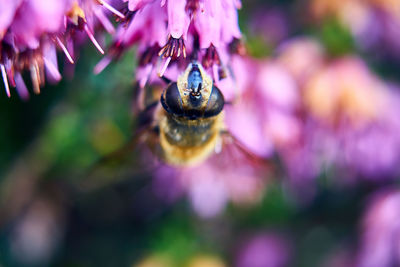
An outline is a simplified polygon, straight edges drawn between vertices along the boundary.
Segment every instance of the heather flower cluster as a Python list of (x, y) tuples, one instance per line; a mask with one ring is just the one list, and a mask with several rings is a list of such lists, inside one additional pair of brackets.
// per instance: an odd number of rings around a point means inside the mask
[[(230, 0), (215, 1), (181, 0), (164, 1), (160, 0), (150, 1), (143, 1), (128, 1), (128, 10), (126, 10), (126, 22), (119, 26), (109, 53), (95, 68), (95, 73), (101, 72), (110, 62), (114, 58), (118, 57), (125, 50), (133, 45), (138, 43), (139, 66), (136, 77), (142, 88), (155, 73), (162, 77), (166, 72), (169, 65), (176, 65), (178, 72), (168, 74), (172, 80), (176, 80), (178, 73), (183, 71), (191, 60), (199, 60), (212, 75), (215, 81), (225, 78), (229, 61), (230, 44), (235, 45), (242, 36), (238, 26), (237, 10), (241, 5), (240, 1)], [(159, 69), (154, 70), (155, 66)]]
[(94, 30), (100, 22), (109, 33), (114, 31), (112, 24), (106, 16), (107, 10), (111, 11), (117, 16), (124, 18), (123, 14), (118, 11), (105, 1), (83, 0), (53, 0), (49, 1), (29, 0), (18, 0), (14, 1), (2, 0), (0, 4), (1, 8), (0, 15), (0, 68), (7, 96), (11, 97), (10, 86), (15, 87), (21, 98), (26, 99), (29, 95), (27, 87), (22, 77), (23, 72), (26, 71), (30, 73), (34, 93), (40, 93), (40, 88), (45, 84), (45, 75), (49, 81), (58, 82), (61, 78), (55, 50), (58, 48), (64, 52), (65, 56), (72, 65), (75, 60), (75, 45), (79, 41), (81, 33), (86, 34), (101, 54), (105, 53), (94, 36)]
[(397, 1), (375, 0), (360, 1), (356, 0), (335, 1), (325, 0), (315, 0), (310, 2), (310, 6), (309, 10), (314, 20), (320, 22), (331, 17), (335, 17), (340, 23), (344, 27), (348, 30), (354, 38), (357, 44), (363, 51), (377, 53), (378, 56), (393, 56), (398, 58), (400, 54), (399, 46), (400, 42), (397, 36), (399, 32), (400, 18), (399, 14), (400, 10), (400, 3)]
[[(296, 179), (315, 177), (325, 169), (335, 168), (337, 172), (343, 174), (343, 180), (349, 182), (358, 174), (365, 178), (372, 179), (392, 178), (397, 171), (399, 156), (398, 152), (399, 142), (398, 129), (400, 121), (396, 115), (398, 107), (399, 96), (394, 84), (384, 81), (371, 72), (364, 61), (358, 57), (343, 57), (328, 61), (316, 43), (311, 40), (295, 40), (283, 45), (277, 60), (284, 64), (292, 73), (298, 84), (301, 94), (300, 111), (307, 116), (301, 118), (301, 135), (295, 144), (286, 150), (283, 156), (292, 175)], [(306, 57), (310, 58), (295, 60), (297, 56)], [(304, 65), (312, 61), (313, 65)], [(302, 66), (297, 65), (303, 60)]]

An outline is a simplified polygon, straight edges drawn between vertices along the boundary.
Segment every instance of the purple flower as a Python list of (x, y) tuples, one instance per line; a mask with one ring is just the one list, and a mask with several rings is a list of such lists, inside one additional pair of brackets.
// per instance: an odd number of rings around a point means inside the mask
[(260, 234), (253, 237), (245, 242), (240, 249), (237, 258), (235, 266), (240, 267), (280, 267), (287, 266), (289, 262), (291, 251), (290, 246), (288, 240), (278, 234), (270, 233), (265, 234)]
[[(112, 58), (116, 58), (127, 48), (139, 42), (140, 68), (146, 69), (146, 76), (149, 76), (148, 72), (152, 72), (155, 65), (159, 65), (158, 74), (162, 76), (171, 62), (178, 64), (183, 70), (189, 61), (184, 59), (189, 55), (203, 62), (203, 66), (207, 68), (214, 68), (212, 72), (215, 80), (219, 80), (220, 76), (217, 72), (224, 69), (224, 65), (228, 63), (229, 58), (222, 59), (223, 55), (228, 53), (228, 44), (241, 37), (237, 19), (237, 9), (241, 7), (239, 2), (234, 0), (205, 1), (193, 0), (159, 0), (151, 1), (146, 0), (142, 1), (129, 1), (127, 15), (127, 25), (120, 26), (110, 49), (110, 53), (95, 68), (96, 73), (100, 72), (108, 65)], [(160, 55), (165, 61), (160, 65), (157, 61)], [(143, 80), (143, 77), (138, 77), (138, 80)]]
[[(164, 165), (156, 170), (155, 177), (156, 192), (160, 196), (169, 200), (178, 196), (183, 192), (187, 193), (194, 210), (200, 216), (206, 218), (213, 217), (221, 213), (229, 201), (239, 204), (251, 204), (257, 202), (261, 198), (267, 176), (266, 167), (250, 158), (234, 144), (226, 144), (220, 153), (214, 155), (204, 162), (195, 166), (183, 167), (175, 167)], [(162, 191), (160, 185), (164, 181), (168, 181), (168, 188), (164, 187)]]
[(124, 16), (104, 1), (82, 0), (78, 1), (66, 0), (55, 0), (47, 1), (33, 0), (5, 1), (1, 0), (0, 4), (2, 7), (0, 13), (0, 69), (7, 94), (10, 98), (9, 84), (15, 87), (22, 98), (26, 99), (29, 95), (21, 74), (26, 70), (30, 71), (34, 92), (38, 94), (45, 81), (45, 74), (52, 81), (57, 81), (61, 79), (56, 58), (55, 51), (57, 46), (61, 48), (70, 62), (74, 64), (73, 45), (77, 32), (82, 31), (86, 33), (96, 47), (103, 53), (102, 49), (92, 33), (96, 22), (100, 21), (107, 30), (112, 31), (112, 26), (105, 15), (103, 6), (118, 16)]
[(322, 66), (325, 59), (324, 49), (322, 45), (317, 40), (305, 37), (299, 37), (292, 39), (290, 39), (284, 42), (277, 48), (278, 54), (277, 61), (282, 65), (289, 71), (292, 76), (300, 86), (303, 86), (312, 74)]
[(2, 0), (0, 2), (0, 6), (2, 7), (0, 10), (0, 40), (3, 39), (7, 29), (10, 25), (15, 15), (15, 13), (20, 4), (21, 4), (22, 0), (10, 1), (6, 0)]
[[(292, 180), (297, 186), (303, 184), (302, 189), (313, 190), (306, 181), (311, 181), (324, 171), (333, 170), (333, 175), (342, 178), (336, 182), (343, 183), (353, 182), (355, 177), (364, 177), (370, 179), (385, 179), (392, 178), (397, 171), (400, 158), (400, 137), (399, 132), (400, 120), (397, 115), (399, 95), (378, 77), (372, 73), (361, 59), (354, 57), (347, 57), (322, 64), (325, 58), (321, 57), (318, 69), (312, 68), (301, 69), (287, 60), (283, 61), (284, 65), (294, 74), (301, 89), (302, 100), (297, 112), (299, 133), (289, 146), (282, 146), (278, 149), (278, 153), (285, 164)], [(279, 60), (285, 59), (284, 55), (289, 52), (282, 50)], [(303, 66), (307, 66), (305, 60)]]
[(226, 105), (226, 123), (231, 134), (249, 149), (253, 153), (261, 157), (267, 157), (271, 155), (277, 147), (284, 145), (288, 145), (295, 140), (300, 133), (300, 126), (298, 120), (295, 115), (297, 109), (300, 104), (300, 97), (298, 93), (298, 87), (295, 81), (290, 74), (282, 65), (275, 62), (266, 60), (258, 61), (249, 58), (237, 56), (231, 57), (231, 68), (235, 79), (229, 78), (222, 80), (217, 83), (226, 98), (233, 102), (233, 105)]
[(368, 51), (373, 50), (375, 53), (400, 57), (400, 51), (399, 27), (400, 23), (400, 5), (398, 1), (375, 0), (359, 1), (355, 0), (333, 1), (322, 1), (314, 0), (310, 2), (310, 11), (315, 20), (319, 21), (329, 17), (335, 17), (344, 27), (348, 28), (360, 48)]
[[(332, 130), (335, 134), (336, 144), (336, 161), (341, 165), (362, 173), (367, 176), (390, 175), (395, 169), (400, 156), (398, 150), (400, 143), (399, 129), (400, 121), (396, 115), (398, 106), (399, 96), (388, 88), (379, 78), (372, 74), (360, 59), (352, 58), (347, 58), (334, 62), (325, 72), (324, 70), (311, 79), (305, 92), (305, 99), (306, 105), (313, 116)], [(319, 99), (318, 103), (313, 101)]]
[(362, 232), (360, 243), (360, 248), (358, 256), (358, 262), (357, 266), (362, 267), (373, 267), (377, 266), (381, 267), (398, 266), (400, 263), (400, 208), (400, 193), (396, 190), (386, 190), (378, 193), (371, 199), (370, 204), (363, 219)]

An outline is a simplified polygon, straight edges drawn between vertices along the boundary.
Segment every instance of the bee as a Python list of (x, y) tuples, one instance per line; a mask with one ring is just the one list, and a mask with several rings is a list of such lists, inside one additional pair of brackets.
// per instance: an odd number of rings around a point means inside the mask
[(224, 97), (220, 90), (214, 84), (212, 78), (208, 75), (200, 64), (196, 62), (192, 62), (178, 78), (176, 82), (169, 82), (168, 86), (163, 92), (160, 99), (161, 107), (155, 113), (154, 121), (158, 134), (158, 143), (151, 145), (156, 154), (167, 163), (173, 165), (192, 165), (203, 161), (211, 155), (214, 151), (218, 151), (221, 146), (221, 133), (225, 131), (223, 120), (224, 113), (223, 110), (225, 102)]
[[(185, 71), (174, 82), (165, 77), (161, 77), (167, 84), (166, 88), (158, 94), (159, 100), (150, 104), (139, 113), (136, 133), (129, 143), (120, 149), (104, 157), (94, 165), (95, 169), (100, 166), (103, 170), (97, 170), (104, 176), (104, 165), (114, 166), (111, 174), (115, 176), (115, 163), (126, 160), (127, 154), (131, 154), (139, 144), (144, 144), (160, 159), (169, 165), (180, 167), (190, 167), (201, 163), (214, 154), (226, 149), (233, 151), (231, 159), (236, 159), (243, 164), (249, 160), (253, 163), (259, 164), (259, 158), (250, 152), (237, 140), (230, 134), (224, 123), (224, 106), (227, 104), (222, 93), (214, 83), (213, 79), (208, 75), (200, 63), (194, 61), (189, 63)], [(141, 101), (145, 101), (146, 97), (142, 97)], [(230, 142), (234, 146), (227, 146)], [(158, 88), (146, 88), (152, 90)]]

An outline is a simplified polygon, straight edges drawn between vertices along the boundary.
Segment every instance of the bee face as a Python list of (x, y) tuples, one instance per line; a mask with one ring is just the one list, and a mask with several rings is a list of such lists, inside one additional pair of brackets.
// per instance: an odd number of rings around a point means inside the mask
[(200, 64), (196, 63), (191, 63), (183, 74), (178, 78), (177, 82), (171, 83), (161, 96), (161, 102), (165, 110), (169, 113), (179, 117), (184, 117), (193, 120), (200, 118), (207, 118), (218, 115), (223, 110), (224, 104), (224, 97), (220, 91), (213, 83), (212, 79), (209, 77)]

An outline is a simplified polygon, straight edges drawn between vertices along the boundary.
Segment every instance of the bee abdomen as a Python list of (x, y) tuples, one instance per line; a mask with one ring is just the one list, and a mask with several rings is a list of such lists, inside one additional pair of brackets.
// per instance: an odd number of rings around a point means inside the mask
[(215, 120), (202, 120), (190, 121), (190, 123), (187, 121), (183, 122), (170, 116), (167, 120), (165, 130), (165, 135), (167, 140), (170, 144), (182, 147), (187, 147), (200, 146), (210, 140), (212, 133), (212, 129), (215, 123)]
[(170, 164), (183, 166), (190, 165), (200, 162), (207, 158), (210, 154), (214, 152), (215, 147), (218, 142), (223, 125), (222, 121), (223, 117), (222, 114), (211, 118), (195, 120), (184, 118), (175, 117), (167, 113), (166, 115), (160, 123), (160, 147), (161, 157)]

